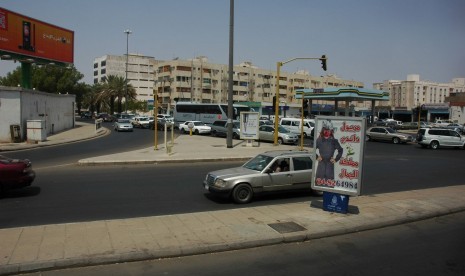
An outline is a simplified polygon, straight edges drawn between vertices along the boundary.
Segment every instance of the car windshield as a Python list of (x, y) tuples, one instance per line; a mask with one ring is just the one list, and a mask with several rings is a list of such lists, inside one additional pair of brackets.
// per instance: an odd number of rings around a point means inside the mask
[(279, 133), (289, 133), (291, 132), (282, 126), (278, 126), (278, 129)]
[(203, 122), (197, 121), (192, 123), (196, 126), (202, 126), (205, 124)]
[(129, 120), (125, 119), (120, 119), (119, 118), (118, 123), (129, 123)]
[(386, 128), (386, 132), (387, 131), (390, 133), (396, 133), (396, 130), (395, 130), (391, 128)]
[(141, 121), (147, 121), (150, 119), (147, 117), (142, 117), (138, 119)]
[(253, 158), (244, 164), (243, 167), (249, 169), (258, 171), (262, 171), (263, 169), (267, 167), (267, 166), (273, 159), (274, 158), (269, 156), (263, 155), (257, 155), (257, 156)]

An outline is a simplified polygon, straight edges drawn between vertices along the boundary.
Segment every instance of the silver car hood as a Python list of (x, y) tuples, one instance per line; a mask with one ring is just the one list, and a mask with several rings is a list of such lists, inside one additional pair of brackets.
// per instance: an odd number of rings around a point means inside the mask
[(231, 168), (210, 172), (209, 174), (215, 177), (215, 178), (219, 177), (223, 179), (228, 178), (232, 178), (234, 177), (247, 175), (254, 174), (258, 174), (261, 172), (259, 171), (252, 170), (244, 167), (234, 167), (236, 168)]

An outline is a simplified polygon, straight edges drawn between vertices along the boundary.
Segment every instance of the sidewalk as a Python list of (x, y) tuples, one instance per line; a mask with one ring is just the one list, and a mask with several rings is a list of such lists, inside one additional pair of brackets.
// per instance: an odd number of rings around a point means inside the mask
[[(330, 213), (322, 210), (322, 198), (318, 198), (311, 202), (304, 202), (256, 207), (238, 206), (243, 207), (230, 210), (135, 218), (0, 229), (0, 275), (40, 270), (141, 260), (190, 255), (239, 249), (290, 242), (302, 241), (400, 224), (465, 210), (463, 195), (465, 191), (465, 185), (447, 187), (349, 198), (349, 214)], [(195, 136), (183, 135), (176, 139), (172, 152), (168, 153), (164, 146), (152, 147), (136, 151), (91, 158), (78, 161), (82, 165), (91, 165), (133, 163), (188, 162), (215, 160), (247, 159), (262, 151), (281, 149), (299, 149), (295, 146), (274, 146), (270, 143), (260, 143), (251, 148), (241, 141), (233, 140), (233, 148), (226, 148), (226, 139), (204, 136)], [(72, 130), (51, 136), (47, 140), (47, 145), (68, 142), (78, 139), (88, 139), (89, 125), (84, 125)], [(5, 145), (0, 144), (0, 150)]]

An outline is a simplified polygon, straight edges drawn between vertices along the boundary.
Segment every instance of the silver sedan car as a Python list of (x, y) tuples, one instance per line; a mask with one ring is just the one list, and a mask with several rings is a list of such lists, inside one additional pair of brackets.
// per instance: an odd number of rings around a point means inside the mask
[[(298, 141), (298, 136), (285, 128), (279, 124), (278, 129), (278, 143), (281, 144), (296, 144)], [(265, 141), (274, 142), (274, 137), (275, 129), (274, 125), (262, 125), (260, 126), (259, 127), (259, 140), (261, 141)]]
[(405, 143), (414, 141), (413, 136), (408, 134), (400, 133), (393, 129), (389, 127), (372, 127), (367, 131), (366, 135), (369, 141), (386, 141), (391, 142), (395, 144)]
[(311, 191), (312, 167), (313, 162), (311, 153), (304, 151), (289, 151), (271, 151), (260, 154), (250, 160), (240, 167), (232, 168), (209, 172), (203, 182), (204, 188), (213, 194), (232, 198), (234, 202), (241, 204), (250, 202), (256, 193), (296, 190), (307, 190)]
[(115, 122), (114, 126), (114, 130), (118, 132), (119, 131), (133, 131), (133, 126), (129, 119), (119, 119)]

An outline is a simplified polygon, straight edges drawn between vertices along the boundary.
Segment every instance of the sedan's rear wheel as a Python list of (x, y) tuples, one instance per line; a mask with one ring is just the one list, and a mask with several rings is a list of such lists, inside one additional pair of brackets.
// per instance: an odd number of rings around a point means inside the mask
[(232, 198), (236, 203), (241, 204), (249, 203), (252, 199), (253, 195), (253, 191), (250, 185), (246, 184), (238, 184), (233, 190), (232, 194)]
[(439, 147), (439, 142), (435, 141), (432, 141), (430, 145), (431, 148), (434, 149), (438, 149)]

